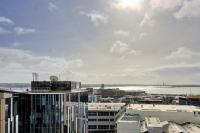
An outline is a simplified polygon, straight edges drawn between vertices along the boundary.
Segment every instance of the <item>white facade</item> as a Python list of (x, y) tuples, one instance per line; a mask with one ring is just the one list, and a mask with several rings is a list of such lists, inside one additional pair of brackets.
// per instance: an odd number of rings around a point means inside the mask
[(115, 132), (116, 128), (115, 130), (116, 119), (120, 116), (121, 112), (124, 112), (125, 110), (125, 104), (123, 103), (88, 103), (88, 131), (89, 133), (92, 132), (92, 133), (99, 132)]
[(130, 115), (125, 113), (117, 122), (117, 133), (140, 133), (140, 119), (138, 115), (132, 116), (134, 115)]
[(156, 117), (160, 118), (161, 121), (172, 121), (180, 124), (188, 122), (199, 124), (200, 124), (200, 109), (199, 107), (182, 105), (161, 105), (143, 104), (132, 104), (128, 106), (126, 112), (131, 114), (138, 114), (140, 115), (142, 120), (144, 120), (146, 116), (147, 117)]
[(163, 133), (164, 129), (164, 127), (168, 125), (168, 122), (164, 121), (166, 122), (160, 122), (160, 119), (155, 117), (145, 117), (146, 126), (148, 133)]

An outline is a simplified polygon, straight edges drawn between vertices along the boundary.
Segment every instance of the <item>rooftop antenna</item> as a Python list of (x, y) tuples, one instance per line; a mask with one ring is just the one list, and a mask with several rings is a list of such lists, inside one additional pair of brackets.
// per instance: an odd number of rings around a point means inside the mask
[(39, 73), (34, 72), (32, 73), (33, 79), (33, 81), (38, 81), (39, 79)]

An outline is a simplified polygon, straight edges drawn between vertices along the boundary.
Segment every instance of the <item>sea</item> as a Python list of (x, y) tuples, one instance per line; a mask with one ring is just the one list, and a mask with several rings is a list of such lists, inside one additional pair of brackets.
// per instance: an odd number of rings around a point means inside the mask
[[(119, 88), (120, 90), (131, 91), (145, 91), (146, 93), (157, 94), (161, 94), (178, 95), (200, 95), (200, 87), (181, 87), (165, 86), (122, 86), (116, 87), (117, 86), (113, 87), (104, 87), (109, 89), (114, 88)], [(95, 87), (95, 89), (97, 89), (100, 87)]]
[[(161, 94), (178, 95), (200, 95), (200, 87), (181, 87), (165, 86), (112, 86), (114, 87), (110, 86), (109, 87), (105, 87), (105, 89), (112, 89), (119, 88), (120, 90), (131, 91), (145, 91), (146, 93), (157, 94)], [(3, 89), (9, 90), (13, 90), (17, 92), (22, 92), (27, 90), (27, 89), (31, 90), (30, 89), (29, 87), (25, 88), (27, 87), (18, 87), (14, 88), (5, 88)], [(99, 89), (101, 87), (92, 87), (95, 89)]]

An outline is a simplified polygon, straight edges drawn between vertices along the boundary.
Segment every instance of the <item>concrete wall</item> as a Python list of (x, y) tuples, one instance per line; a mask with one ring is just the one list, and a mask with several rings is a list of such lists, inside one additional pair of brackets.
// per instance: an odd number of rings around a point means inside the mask
[(117, 133), (140, 133), (140, 126), (139, 122), (118, 122), (117, 125)]
[(147, 130), (148, 128), (148, 133), (163, 133), (163, 128), (161, 127), (148, 127)]

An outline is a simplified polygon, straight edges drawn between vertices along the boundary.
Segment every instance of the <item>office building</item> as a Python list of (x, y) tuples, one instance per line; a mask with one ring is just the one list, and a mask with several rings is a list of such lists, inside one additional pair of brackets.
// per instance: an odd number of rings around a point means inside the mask
[(179, 104), (182, 105), (189, 105), (200, 106), (200, 96), (189, 96), (187, 97), (179, 97)]
[(125, 112), (126, 108), (124, 103), (88, 103), (88, 132), (91, 133), (112, 133), (116, 132), (116, 122), (119, 117), (120, 117), (123, 112)]
[[(81, 85), (80, 82), (64, 81), (31, 81), (31, 90), (24, 92), (14, 92), (10, 91), (9, 93), (13, 96), (12, 101), (10, 105), (11, 110), (13, 110), (13, 115), (7, 119), (8, 123), (5, 127), (5, 133), (87, 133), (87, 108), (88, 96), (87, 92), (80, 89)], [(17, 124), (16, 128), (12, 124), (14, 121)], [(16, 119), (14, 119), (15, 112), (17, 115)], [(9, 123), (12, 128), (9, 128)]]

